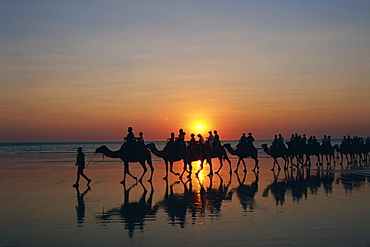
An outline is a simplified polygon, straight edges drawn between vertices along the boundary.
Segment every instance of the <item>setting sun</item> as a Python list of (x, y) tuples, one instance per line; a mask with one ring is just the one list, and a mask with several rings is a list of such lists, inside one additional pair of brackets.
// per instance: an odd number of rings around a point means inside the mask
[(195, 128), (198, 130), (202, 130), (204, 128), (200, 125), (199, 125)]

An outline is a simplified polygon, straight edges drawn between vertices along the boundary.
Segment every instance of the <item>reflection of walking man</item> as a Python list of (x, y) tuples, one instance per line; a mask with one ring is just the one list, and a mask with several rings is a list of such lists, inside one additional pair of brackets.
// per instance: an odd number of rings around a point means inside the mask
[(83, 152), (82, 151), (82, 147), (79, 147), (78, 149), (78, 153), (76, 159), (76, 164), (74, 165), (78, 166), (77, 173), (76, 183), (72, 186), (74, 187), (78, 187), (79, 185), (80, 176), (84, 177), (88, 183), (86, 184), (89, 185), (91, 181), (83, 172), (83, 171), (85, 167), (85, 156)]
[(85, 213), (85, 208), (84, 197), (91, 188), (89, 187), (81, 194), (78, 188), (79, 187), (76, 187), (77, 197), (77, 203), (78, 203), (76, 207), (77, 217), (77, 222), (79, 227), (83, 225), (81, 224), (84, 223)]

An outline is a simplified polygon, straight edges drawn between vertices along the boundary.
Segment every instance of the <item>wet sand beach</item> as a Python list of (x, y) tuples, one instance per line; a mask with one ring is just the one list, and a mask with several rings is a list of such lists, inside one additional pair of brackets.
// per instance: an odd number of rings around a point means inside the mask
[[(96, 155), (84, 172), (92, 179), (91, 190), (86, 185), (86, 181), (81, 179), (79, 189), (73, 188), (76, 174), (75, 154), (1, 154), (0, 169), (1, 213), (0, 220), (0, 246), (199, 246), (370, 246), (370, 216), (369, 212), (370, 192), (370, 167), (363, 167), (350, 170), (338, 166), (319, 171), (315, 165), (308, 170), (271, 171), (273, 160), (261, 152), (259, 173), (252, 172), (253, 160), (246, 159), (248, 170), (245, 174), (240, 166), (238, 173), (229, 174), (227, 163), (219, 174), (208, 178), (208, 164), (197, 179), (193, 172), (191, 179), (180, 179), (171, 173), (164, 181), (165, 169), (164, 162), (153, 155), (154, 175), (152, 183), (148, 183), (149, 174), (145, 175), (142, 183), (136, 183), (134, 179), (128, 177), (125, 186), (121, 185), (123, 165), (121, 161)], [(133, 163), (130, 167), (132, 173), (139, 177), (143, 168), (137, 163)], [(174, 169), (178, 172), (182, 172), (182, 162), (176, 162)], [(238, 161), (235, 156), (229, 155), (234, 170)], [(213, 159), (214, 168), (219, 168), (219, 160)], [(86, 161), (90, 160), (93, 154), (87, 152)]]

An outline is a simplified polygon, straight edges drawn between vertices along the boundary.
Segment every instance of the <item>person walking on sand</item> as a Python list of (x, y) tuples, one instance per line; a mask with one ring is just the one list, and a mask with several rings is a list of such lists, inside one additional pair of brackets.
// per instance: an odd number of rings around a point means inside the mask
[(76, 158), (76, 162), (75, 166), (77, 166), (77, 174), (76, 183), (72, 186), (76, 188), (80, 185), (79, 184), (80, 176), (84, 177), (86, 179), (88, 187), (92, 179), (89, 179), (83, 172), (83, 171), (85, 167), (85, 156), (83, 152), (82, 151), (82, 147), (79, 147), (77, 151), (78, 151), (77, 157)]

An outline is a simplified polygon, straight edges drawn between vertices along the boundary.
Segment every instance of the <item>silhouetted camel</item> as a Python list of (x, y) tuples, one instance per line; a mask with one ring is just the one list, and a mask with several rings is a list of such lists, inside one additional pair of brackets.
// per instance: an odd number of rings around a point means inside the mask
[(247, 168), (246, 165), (244, 161), (244, 158), (246, 158), (250, 157), (255, 160), (255, 167), (253, 168), (253, 172), (256, 168), (259, 169), (258, 164), (259, 160), (258, 159), (258, 150), (252, 145), (238, 145), (236, 150), (231, 147), (231, 144), (224, 144), (223, 146), (233, 155), (238, 156), (239, 158), (235, 171), (236, 173), (238, 169), (241, 161), (244, 165), (245, 169), (246, 172)]
[(130, 153), (124, 148), (123, 147), (120, 149), (116, 151), (112, 151), (109, 149), (104, 145), (96, 149), (95, 153), (101, 153), (108, 157), (113, 158), (120, 158), (124, 163), (124, 174), (123, 179), (120, 183), (125, 183), (126, 174), (130, 175), (133, 179), (137, 180), (137, 177), (134, 176), (130, 173), (129, 168), (129, 163), (132, 162), (139, 162), (143, 168), (144, 169), (143, 173), (139, 179), (137, 181), (141, 181), (147, 171), (147, 168), (145, 162), (149, 164), (151, 171), (150, 179), (147, 181), (151, 181), (153, 176), (154, 169), (152, 163), (151, 155), (144, 145), (137, 145), (136, 149), (135, 149)]
[[(170, 172), (177, 176), (181, 175), (180, 174), (173, 171), (173, 166), (174, 162), (180, 161), (183, 160), (184, 162), (184, 166), (185, 166), (187, 161), (186, 160), (183, 153), (178, 152), (177, 153), (175, 149), (168, 145), (165, 146), (163, 150), (158, 150), (155, 145), (154, 143), (151, 143), (146, 145), (146, 146), (152, 153), (158, 157), (162, 158), (165, 162), (166, 170), (166, 174), (164, 178), (162, 179), (166, 179), (168, 176), (168, 162), (170, 165)], [(188, 151), (189, 150), (184, 150), (184, 152)]]
[[(353, 150), (349, 147), (345, 147), (342, 145), (338, 146), (340, 145), (337, 144), (333, 146), (336, 152), (340, 154), (341, 158), (340, 165), (342, 166), (343, 159), (343, 155), (345, 155), (347, 163), (348, 166), (353, 163), (354, 158), (355, 158)], [(348, 157), (349, 155), (350, 159)]]
[(302, 147), (303, 152), (306, 157), (306, 161), (305, 161), (304, 165), (311, 165), (311, 161), (310, 157), (311, 155), (315, 155), (317, 158), (317, 165), (320, 161), (320, 146), (317, 142), (316, 144), (304, 144)]
[[(302, 144), (299, 145), (293, 142), (286, 142), (287, 146), (288, 146), (287, 151), (287, 156), (290, 158), (291, 164), (298, 168), (299, 164), (303, 164), (303, 157), (304, 153), (302, 148)], [(294, 164), (293, 160), (294, 160), (295, 157), (297, 161), (297, 164)]]
[(324, 159), (323, 157), (325, 156), (326, 157), (327, 165), (328, 166), (330, 165), (332, 160), (333, 160), (335, 166), (334, 148), (329, 144), (323, 144), (320, 146), (321, 164), (322, 166)]
[(283, 145), (281, 149), (278, 150), (273, 144), (269, 149), (267, 145), (268, 144), (262, 144), (261, 146), (265, 152), (265, 153), (269, 155), (274, 159), (274, 163), (272, 169), (270, 170), (274, 170), (275, 168), (275, 163), (276, 165), (277, 163), (279, 171), (281, 169), (279, 164), (277, 160), (278, 158), (282, 158), (285, 162), (284, 167), (284, 169), (287, 169), (287, 166), (289, 162), (287, 155), (288, 151), (286, 147), (284, 146)]
[[(211, 167), (212, 172), (212, 164), (213, 163), (208, 162), (210, 153), (212, 158), (219, 158), (220, 164), (220, 168), (215, 172), (217, 175), (223, 166), (223, 158), (229, 162), (230, 171), (231, 173), (231, 163), (224, 148), (221, 146), (215, 148), (211, 151), (208, 143), (204, 145), (201, 153), (195, 153), (188, 147), (183, 146), (180, 153), (179, 148), (171, 147), (170, 145), (166, 145), (163, 150), (158, 150), (154, 143), (149, 143), (151, 144), (146, 145), (152, 153), (158, 157), (163, 158), (165, 162), (166, 168), (166, 175), (164, 179), (168, 177), (168, 163), (170, 163), (170, 172), (177, 176), (181, 174), (173, 172), (173, 163), (177, 161), (183, 160), (184, 164), (185, 171), (187, 165), (191, 166), (191, 162), (194, 161), (201, 160), (203, 165), (203, 161), (205, 160), (209, 163)], [(212, 176), (212, 173), (208, 174)], [(185, 172), (183, 171), (181, 175)]]

